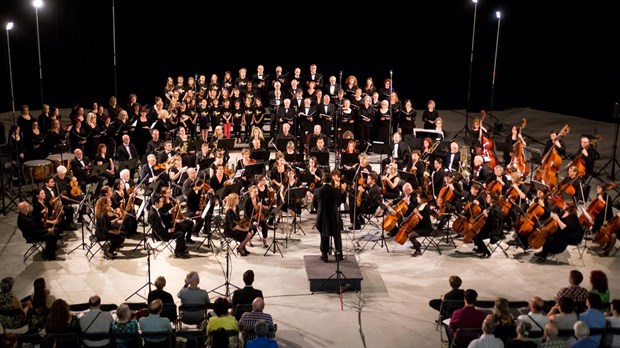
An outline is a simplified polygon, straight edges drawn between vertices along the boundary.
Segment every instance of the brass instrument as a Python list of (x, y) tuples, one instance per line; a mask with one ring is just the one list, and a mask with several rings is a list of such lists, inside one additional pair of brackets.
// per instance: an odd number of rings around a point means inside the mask
[(431, 153), (432, 155), (439, 145), (441, 141), (440, 140), (436, 140), (432, 145), (429, 150), (429, 151), (424, 153), (421, 158), (422, 161), (424, 161), (428, 160), (428, 157)]

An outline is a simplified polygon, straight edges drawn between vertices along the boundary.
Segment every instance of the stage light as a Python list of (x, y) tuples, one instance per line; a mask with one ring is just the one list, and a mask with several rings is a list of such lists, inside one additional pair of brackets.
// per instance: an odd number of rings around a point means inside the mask
[(14, 25), (14, 23), (12, 22), (8, 22), (6, 25), (6, 30), (9, 31), (13, 29)]
[(38, 9), (39, 8), (43, 7), (43, 1), (41, 0), (34, 0), (32, 4), (34, 7)]
[(501, 19), (501, 12), (500, 11), (496, 11), (496, 15), (497, 19)]
[(42, 64), (41, 61), (41, 54), (40, 35), (38, 15), (38, 9), (44, 6), (42, 5), (44, 4), (42, 0), (35, 0), (31, 3), (35, 8), (35, 13), (37, 33), (38, 60), (39, 66), (40, 89), (41, 102), (41, 106), (44, 102), (43, 91)]

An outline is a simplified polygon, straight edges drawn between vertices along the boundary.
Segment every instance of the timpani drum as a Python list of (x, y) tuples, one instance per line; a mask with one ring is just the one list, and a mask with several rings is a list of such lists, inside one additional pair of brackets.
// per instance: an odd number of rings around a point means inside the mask
[(69, 173), (71, 160), (75, 158), (75, 155), (72, 153), (63, 153), (62, 155), (60, 154), (54, 154), (47, 156), (47, 160), (51, 161), (52, 165), (52, 172), (56, 174), (56, 168), (61, 165), (65, 166), (66, 168)]
[(42, 182), (52, 174), (52, 162), (48, 160), (31, 160), (23, 163), (24, 167), (24, 171), (27, 177), (30, 178), (31, 182)]

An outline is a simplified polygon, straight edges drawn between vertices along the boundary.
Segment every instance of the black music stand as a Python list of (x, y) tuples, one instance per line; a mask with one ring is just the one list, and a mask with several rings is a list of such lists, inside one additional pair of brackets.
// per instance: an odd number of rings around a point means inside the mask
[(260, 162), (255, 164), (249, 165), (247, 165), (243, 168), (245, 169), (244, 176), (249, 180), (253, 179), (256, 175), (263, 174), (264, 174), (265, 170), (265, 162)]
[(97, 181), (99, 181), (99, 177), (108, 169), (109, 165), (109, 163), (104, 163), (100, 165), (95, 165), (91, 171), (91, 172), (89, 176), (91, 178), (97, 178)]
[(281, 138), (276, 140), (275, 142), (276, 150), (285, 153), (288, 142), (291, 141), (294, 143), (295, 143), (295, 138), (291, 136), (290, 138)]
[(305, 159), (304, 156), (305, 155), (301, 153), (289, 154), (285, 153), (284, 156), (285, 160), (290, 163), (303, 163)]
[(291, 206), (291, 202), (293, 202), (297, 199), (302, 199), (306, 196), (307, 188), (305, 187), (301, 187), (297, 188), (288, 188), (285, 193), (285, 195), (287, 198), (287, 208), (289, 211), (293, 211), (293, 219), (291, 223), (292, 227), (285, 239), (286, 244), (285, 245), (286, 249), (288, 246), (288, 241), (300, 241), (300, 239), (295, 239), (291, 238), (291, 233), (297, 233), (298, 228), (305, 236), (305, 233), (301, 226), (297, 220), (298, 215), (294, 208)]
[[(264, 256), (265, 256), (271, 251), (275, 254), (277, 250), (283, 258), (283, 254), (279, 245), (278, 239), (276, 234), (277, 230), (277, 227), (275, 231), (274, 229), (274, 235), (271, 243), (265, 252)], [(276, 216), (281, 210), (283, 204), (281, 204), (272, 209), (265, 218), (265, 220), (271, 219), (271, 218)], [(285, 234), (285, 238), (280, 240), (287, 240), (286, 236)], [(284, 231), (282, 228), (281, 230), (284, 235)]]
[[(416, 179), (416, 176), (409, 172), (401, 170), (398, 170), (399, 177), (406, 182), (410, 183), (414, 183)], [(419, 182), (418, 185), (419, 187)]]
[[(86, 203), (86, 201), (90, 202), (90, 198), (94, 196), (95, 192), (98, 190), (99, 182), (91, 185), (85, 193), (83, 198), (80, 202), (78, 206), (78, 214), (80, 214), (84, 206), (92, 210), (91, 211), (92, 215), (86, 214), (90, 216), (91, 222), (94, 218), (94, 204), (90, 204)], [(85, 251), (89, 246), (85, 241), (84, 224), (84, 220), (82, 217), (81, 222), (81, 243), (68, 252), (67, 254), (70, 254), (76, 250), (81, 247)]]
[(359, 158), (359, 154), (357, 153), (341, 153), (341, 159), (340, 161), (341, 165), (345, 165), (352, 166), (358, 162)]
[(270, 160), (269, 159), (271, 153), (268, 151), (251, 151), (250, 154), (250, 158), (253, 159), (254, 159), (259, 163), (261, 162), (266, 163)]
[(198, 165), (200, 169), (199, 171), (202, 172), (209, 169), (214, 162), (215, 161), (215, 157), (209, 157), (202, 159), (198, 164)]
[(391, 144), (386, 144), (382, 142), (380, 142), (374, 141), (372, 145), (373, 151), (374, 153), (378, 153), (380, 156), (379, 164), (381, 169), (381, 172), (383, 172), (383, 155), (391, 156), (392, 153)]
[(145, 239), (145, 248), (147, 251), (147, 282), (135, 291), (124, 300), (127, 301), (127, 300), (135, 295), (142, 297), (145, 300), (147, 300), (147, 297), (145, 297), (141, 294), (139, 292), (143, 289), (148, 286), (149, 293), (150, 293), (152, 288), (150, 287), (155, 284), (151, 282), (151, 259), (150, 261), (151, 252), (152, 248), (149, 243)]
[(226, 197), (231, 193), (235, 193), (239, 194), (241, 190), (242, 186), (242, 182), (238, 182), (233, 184), (225, 186), (218, 190), (216, 193), (218, 195), (219, 199), (223, 201), (225, 197)]
[(134, 158), (120, 162), (117, 169), (119, 173), (122, 169), (127, 169), (132, 172), (137, 168), (140, 157), (135, 157)]
[(323, 166), (329, 166), (329, 152), (310, 152), (310, 156), (312, 156), (316, 157), (318, 165)]
[(495, 142), (494, 144), (496, 152), (503, 152), (501, 153), (506, 154), (512, 152), (513, 152), (514, 148), (512, 144), (505, 142)]

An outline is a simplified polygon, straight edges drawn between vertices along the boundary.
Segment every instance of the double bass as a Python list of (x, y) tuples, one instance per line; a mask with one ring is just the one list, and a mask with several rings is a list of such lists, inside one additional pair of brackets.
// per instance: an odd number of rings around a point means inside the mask
[(515, 170), (520, 174), (521, 178), (525, 178), (529, 175), (530, 169), (526, 161), (523, 149), (523, 142), (521, 139), (522, 129), (526, 128), (526, 119), (523, 117), (522, 124), (519, 129), (518, 138), (519, 141), (513, 145), (513, 153), (510, 162), (507, 167), (513, 170)]
[[(568, 168), (574, 165), (577, 169), (577, 173), (578, 177), (584, 177), (586, 174), (586, 167), (585, 158), (584, 154), (580, 151), (566, 167)], [(591, 140), (590, 143), (587, 148), (585, 148), (586, 151), (593, 147), (594, 146), (600, 141), (601, 137), (599, 134), (598, 136)]]
[[(494, 153), (494, 143), (491, 138), (486, 136), (482, 130), (480, 130), (480, 134), (479, 141), (482, 147), (477, 149), (477, 155), (481, 155), (485, 160), (486, 165), (492, 170), (497, 166), (499, 162), (498, 162), (497, 158)], [(481, 114), (480, 125), (482, 125), (486, 116), (486, 111), (481, 109)]]
[[(541, 165), (539, 167), (535, 172), (533, 176), (533, 180), (539, 182), (543, 183), (551, 187), (555, 186), (557, 183), (557, 174), (562, 164), (562, 158), (554, 146), (552, 146), (550, 150), (544, 155), (541, 161)], [(564, 125), (559, 134), (557, 141), (564, 136), (570, 132), (570, 128), (568, 125)]]

